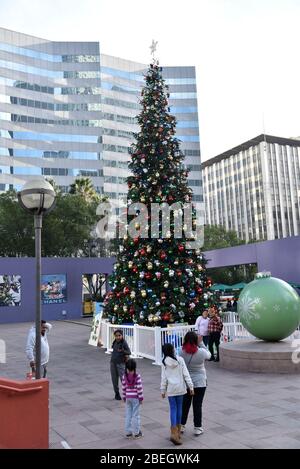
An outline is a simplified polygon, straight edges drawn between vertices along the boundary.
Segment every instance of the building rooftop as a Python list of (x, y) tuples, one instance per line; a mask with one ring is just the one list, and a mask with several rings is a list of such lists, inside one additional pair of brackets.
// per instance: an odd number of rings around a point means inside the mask
[(219, 162), (224, 159), (226, 159), (233, 155), (238, 153), (243, 150), (246, 150), (251, 147), (255, 146), (264, 141), (270, 143), (277, 143), (283, 145), (300, 146), (300, 142), (299, 137), (291, 139), (292, 138), (285, 138), (273, 136), (265, 134), (260, 134), (260, 135), (222, 153), (202, 163), (201, 168), (203, 169), (208, 166), (212, 166), (214, 164)]

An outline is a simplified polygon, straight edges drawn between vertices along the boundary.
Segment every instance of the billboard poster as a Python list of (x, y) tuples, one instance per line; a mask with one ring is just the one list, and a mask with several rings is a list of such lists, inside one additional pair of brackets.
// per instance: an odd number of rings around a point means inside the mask
[(59, 274), (53, 275), (42, 275), (41, 278), (42, 278), (41, 289), (42, 304), (58, 304), (65, 303), (67, 300), (66, 275), (67, 274)]
[(21, 275), (10, 275), (0, 274), (0, 306), (19, 306), (21, 303)]

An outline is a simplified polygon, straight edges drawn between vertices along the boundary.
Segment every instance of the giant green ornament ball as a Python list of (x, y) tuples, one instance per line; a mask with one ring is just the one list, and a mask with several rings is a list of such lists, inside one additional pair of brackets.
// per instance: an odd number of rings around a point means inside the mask
[(282, 280), (271, 276), (271, 274), (266, 272), (257, 274), (255, 280), (249, 283), (242, 291), (239, 298), (237, 310), (242, 324), (253, 336), (266, 341), (279, 341), (291, 335), (296, 329), (300, 322), (300, 298), (296, 291), (289, 284)]

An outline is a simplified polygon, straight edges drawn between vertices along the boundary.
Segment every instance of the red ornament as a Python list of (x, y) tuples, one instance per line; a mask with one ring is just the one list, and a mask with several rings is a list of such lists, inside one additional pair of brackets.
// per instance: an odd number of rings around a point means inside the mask
[(138, 269), (135, 265), (132, 270), (134, 272), (132, 273), (137, 273), (138, 271)]
[(128, 294), (130, 290), (129, 287), (125, 287), (123, 291), (125, 293), (123, 294)]
[(166, 254), (163, 250), (160, 255), (160, 257), (163, 261), (167, 256)]
[(140, 252), (140, 253), (142, 256), (146, 255), (146, 253), (145, 249), (141, 249)]
[(139, 241), (139, 237), (137, 237), (133, 239), (133, 240), (136, 245)]
[(178, 247), (178, 250), (181, 252), (183, 252), (185, 248), (184, 247), (184, 246), (180, 244)]
[(118, 299), (119, 297), (120, 299), (121, 294), (119, 291), (116, 295)]
[(145, 275), (145, 278), (148, 280), (152, 278), (152, 274), (149, 272), (148, 271)]
[(181, 276), (182, 275), (182, 271), (181, 270), (177, 270), (176, 272), (178, 276)]

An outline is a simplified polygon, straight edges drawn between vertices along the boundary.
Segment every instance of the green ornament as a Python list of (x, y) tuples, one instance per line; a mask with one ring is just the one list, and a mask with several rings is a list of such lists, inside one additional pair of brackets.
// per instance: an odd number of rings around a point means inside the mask
[(242, 291), (238, 301), (238, 314), (243, 325), (251, 334), (260, 339), (267, 341), (278, 341), (283, 339), (292, 334), (300, 323), (300, 298), (296, 291), (287, 283), (280, 279), (272, 277), (270, 273), (258, 273), (254, 281), (250, 282)]

